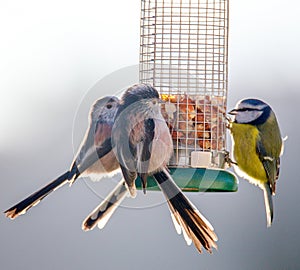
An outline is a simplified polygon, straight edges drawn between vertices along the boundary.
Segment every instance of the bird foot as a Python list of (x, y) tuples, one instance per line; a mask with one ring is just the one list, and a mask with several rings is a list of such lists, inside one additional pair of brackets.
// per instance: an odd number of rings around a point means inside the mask
[(239, 165), (237, 163), (230, 158), (230, 153), (227, 151), (225, 151), (225, 154), (224, 159), (226, 163), (227, 163), (229, 167), (232, 167), (232, 165)]

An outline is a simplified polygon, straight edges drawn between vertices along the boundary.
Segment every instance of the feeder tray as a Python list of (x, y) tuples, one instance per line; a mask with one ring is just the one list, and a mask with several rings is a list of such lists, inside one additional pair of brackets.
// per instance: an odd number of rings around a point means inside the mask
[[(226, 143), (226, 121), (224, 117), (227, 108), (228, 76), (228, 0), (141, 0), (141, 11), (140, 54), (139, 79), (141, 83), (152, 84), (159, 92), (163, 103), (161, 109), (172, 136), (174, 148), (174, 154), (169, 163), (169, 167), (174, 180), (180, 188), (186, 191), (237, 191), (237, 179), (235, 175), (225, 170)], [(157, 189), (153, 179), (149, 178), (147, 186), (153, 190)]]
[[(236, 176), (228, 171), (224, 170), (209, 169), (201, 168), (188, 168), (190, 169), (182, 168), (169, 168), (171, 174), (178, 187), (183, 191), (190, 192), (236, 192), (238, 189), (238, 182)], [(154, 178), (152, 177), (148, 177), (147, 182), (147, 190), (154, 191), (160, 190)], [(142, 183), (139, 177), (136, 181), (136, 186), (138, 190), (142, 189)]]

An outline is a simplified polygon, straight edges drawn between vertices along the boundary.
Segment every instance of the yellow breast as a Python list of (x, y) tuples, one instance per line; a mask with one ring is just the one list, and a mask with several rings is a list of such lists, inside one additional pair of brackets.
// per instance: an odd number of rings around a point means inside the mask
[(257, 153), (256, 148), (257, 141), (259, 137), (259, 133), (258, 129), (254, 126), (246, 124), (231, 123), (231, 134), (233, 138), (233, 154), (234, 158), (238, 165), (239, 169), (243, 172), (242, 176), (251, 182), (258, 185), (268, 182), (267, 176), (264, 168), (262, 162), (261, 162)]

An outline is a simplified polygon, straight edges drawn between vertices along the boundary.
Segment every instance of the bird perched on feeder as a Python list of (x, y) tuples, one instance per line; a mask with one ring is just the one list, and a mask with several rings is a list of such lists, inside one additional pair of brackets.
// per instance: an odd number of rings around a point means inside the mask
[[(153, 87), (146, 85), (135, 85), (125, 92), (120, 103), (116, 97), (107, 97), (96, 102), (92, 108), (90, 115), (90, 124), (82, 144), (70, 170), (21, 202), (4, 212), (12, 219), (25, 212), (55, 189), (68, 182), (73, 183), (81, 174), (104, 173), (114, 171), (120, 167), (131, 196), (135, 196), (136, 192), (135, 181), (138, 175), (142, 178), (145, 192), (148, 174), (152, 174), (166, 197), (174, 224), (178, 234), (181, 229), (188, 244), (194, 243), (200, 253), (202, 246), (211, 253), (216, 246), (217, 237), (211, 225), (185, 196), (177, 186), (165, 166), (171, 156), (173, 149), (171, 135), (160, 111), (158, 92)], [(88, 230), (93, 228), (98, 222), (102, 221), (104, 225), (127, 192), (121, 179), (121, 181), (105, 201), (100, 204), (84, 222), (83, 229)]]
[(277, 120), (275, 114), (269, 105), (262, 101), (257, 99), (248, 98), (238, 102), (235, 109), (231, 110), (229, 114), (234, 115), (234, 120), (229, 122), (229, 127), (231, 134), (233, 143), (232, 147), (235, 167), (236, 172), (242, 177), (246, 179), (251, 183), (258, 186), (263, 190), (267, 220), (267, 226), (270, 227), (273, 219), (273, 208), (272, 195), (275, 195), (276, 187), (276, 182), (279, 175), (280, 159), (283, 149), (283, 142)]
[(66, 172), (59, 177), (48, 184), (44, 187), (23, 200), (9, 209), (5, 211), (6, 216), (12, 219), (24, 213), (33, 206), (39, 203), (39, 202), (53, 191), (67, 183), (71, 184), (80, 176), (86, 176), (92, 174), (97, 174), (97, 176), (102, 176), (109, 173), (115, 173), (119, 168), (119, 164), (115, 157), (114, 153), (109, 149), (102, 147), (105, 143), (110, 144), (111, 131), (114, 122), (114, 118), (119, 105), (119, 99), (113, 96), (109, 96), (97, 100), (92, 106), (89, 115), (89, 126), (87, 130), (78, 152), (71, 166), (70, 170)]
[(149, 85), (141, 84), (133, 86), (126, 90), (121, 99), (112, 132), (112, 146), (121, 168), (122, 172), (130, 193), (134, 197), (136, 192), (135, 181), (138, 175), (141, 178), (145, 192), (147, 181), (147, 176), (152, 175), (157, 182), (167, 200), (173, 221), (177, 232), (182, 231), (188, 244), (194, 243), (200, 253), (202, 246), (211, 253), (213, 247), (217, 248), (216, 242), (217, 238), (211, 225), (181, 191), (177, 186), (168, 171), (166, 166), (173, 152), (173, 144), (169, 129), (161, 113), (159, 95), (156, 89)]

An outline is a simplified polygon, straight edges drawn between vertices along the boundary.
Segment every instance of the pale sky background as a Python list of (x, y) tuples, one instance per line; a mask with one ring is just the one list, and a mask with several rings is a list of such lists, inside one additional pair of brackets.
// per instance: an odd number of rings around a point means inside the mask
[[(212, 256), (206, 253), (199, 255), (193, 246), (187, 247), (183, 238), (175, 233), (166, 204), (144, 209), (120, 208), (105, 229), (86, 233), (81, 230), (81, 222), (100, 200), (87, 186), (84, 181), (79, 181), (71, 188), (65, 187), (57, 191), (25, 215), (12, 221), (0, 214), (0, 268), (5, 270), (70, 269), (216, 269), (299, 269), (300, 213), (298, 209), (300, 184), (298, 167), (300, 130), (298, 115), (300, 96), (300, 5), (298, 1), (264, 0), (242, 1), (230, 0), (229, 85), (228, 107), (232, 108), (239, 99), (250, 96), (260, 98), (270, 103), (277, 114), (283, 136), (288, 135), (277, 192), (274, 202), (275, 212), (274, 224), (270, 229), (266, 228), (262, 192), (241, 179), (238, 193), (198, 194), (187, 194), (214, 226), (219, 237), (219, 248)], [(1, 171), (0, 208), (1, 212), (33, 192), (67, 169), (73, 157), (73, 136), (76, 149), (86, 126), (87, 111), (93, 99), (103, 95), (116, 93), (137, 81), (137, 67), (139, 56), (139, 30), (140, 0), (92, 1), (6, 1), (0, 0), (0, 126), (0, 151)], [(144, 196), (140, 193), (136, 202), (147, 205), (148, 200), (162, 201), (161, 193)]]

